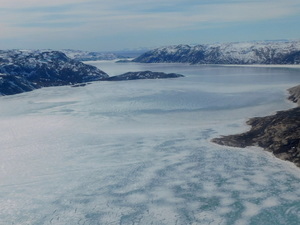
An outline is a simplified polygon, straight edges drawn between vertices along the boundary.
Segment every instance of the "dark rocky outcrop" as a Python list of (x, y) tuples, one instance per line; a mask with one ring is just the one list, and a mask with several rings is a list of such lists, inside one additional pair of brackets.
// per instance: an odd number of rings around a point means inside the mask
[(117, 76), (113, 76), (105, 79), (105, 80), (110, 81), (120, 81), (129, 80), (148, 79), (160, 79), (173, 78), (184, 77), (184, 76), (179, 74), (173, 73), (154, 72), (150, 71), (141, 71), (137, 72), (128, 72)]
[[(259, 146), (263, 148), (268, 151), (272, 152), (275, 156), (281, 159), (290, 161), (294, 163), (300, 168), (300, 106), (289, 110), (284, 111), (280, 111), (275, 114), (270, 116), (253, 118), (247, 121), (247, 124), (251, 126), (250, 131), (241, 134), (225, 136), (218, 138), (213, 139), (212, 142), (222, 145), (224, 145), (236, 147)], [(300, 94), (300, 85), (289, 89), (291, 95), (290, 99), (299, 104)]]

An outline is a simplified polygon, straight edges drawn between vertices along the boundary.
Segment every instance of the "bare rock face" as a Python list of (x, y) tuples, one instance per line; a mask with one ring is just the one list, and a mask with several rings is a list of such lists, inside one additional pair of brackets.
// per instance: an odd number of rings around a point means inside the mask
[[(286, 111), (279, 111), (274, 115), (263, 117), (259, 117), (253, 118), (247, 121), (247, 124), (252, 126), (251, 127), (250, 131), (241, 134), (225, 136), (218, 138), (213, 139), (212, 142), (222, 145), (224, 145), (236, 147), (259, 146), (263, 148), (268, 151), (272, 152), (275, 156), (281, 159), (290, 161), (294, 163), (300, 168), (300, 107), (297, 107)], [(299, 96), (300, 85), (293, 88), (289, 89), (290, 93), (294, 96), (292, 100), (299, 103), (300, 94)]]

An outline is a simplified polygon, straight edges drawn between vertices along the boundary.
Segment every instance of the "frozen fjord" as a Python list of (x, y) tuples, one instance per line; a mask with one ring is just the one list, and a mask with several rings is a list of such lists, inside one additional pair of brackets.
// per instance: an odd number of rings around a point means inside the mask
[(256, 148), (240, 149), (214, 145), (208, 140), (219, 135), (239, 132), (247, 129), (243, 123), (247, 117), (260, 116), (292, 106), (285, 98), (285, 89), (300, 82), (299, 70), (294, 69), (204, 66), (194, 66), (174, 64), (114, 64), (110, 62), (92, 62), (111, 75), (115, 75), (129, 71), (147, 70), (167, 72), (176, 72), (186, 75), (186, 78), (162, 80), (144, 80), (120, 82), (98, 82), (79, 88), (63, 87), (45, 88), (28, 93), (0, 98), (0, 183), (0, 224), (266, 224), (298, 224), (300, 220), (300, 180), (299, 169), (289, 163), (281, 161)]

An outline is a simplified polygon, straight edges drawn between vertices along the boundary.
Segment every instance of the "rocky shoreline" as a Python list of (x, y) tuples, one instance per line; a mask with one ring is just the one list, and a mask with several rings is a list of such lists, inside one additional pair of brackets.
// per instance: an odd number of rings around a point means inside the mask
[(240, 134), (225, 136), (212, 139), (212, 142), (222, 145), (224, 145), (243, 148), (249, 146), (258, 146), (264, 148), (264, 150), (271, 152), (277, 157), (281, 159), (293, 162), (296, 166), (300, 167), (300, 85), (288, 89), (290, 95), (288, 99), (298, 104), (298, 107), (284, 111), (280, 111), (273, 115), (269, 116), (252, 118), (247, 121), (247, 124), (251, 126), (251, 129), (247, 132)]

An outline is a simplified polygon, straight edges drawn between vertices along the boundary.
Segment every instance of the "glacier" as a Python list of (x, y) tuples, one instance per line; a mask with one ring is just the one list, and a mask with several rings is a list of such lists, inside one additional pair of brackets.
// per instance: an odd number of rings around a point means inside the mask
[(116, 64), (111, 61), (88, 62), (112, 75), (130, 71), (150, 70), (184, 74), (185, 78), (160, 80), (142, 80), (118, 82), (94, 82), (87, 86), (74, 88), (67, 86), (42, 88), (34, 91), (0, 98), (0, 224), (45, 224), (66, 225), (81, 224), (230, 224), (282, 224), (297, 225), (300, 220), (300, 176), (299, 169), (291, 163), (277, 159), (270, 154), (254, 147), (244, 149), (220, 146), (209, 142), (212, 138), (222, 135), (242, 132), (249, 128), (243, 123), (250, 117), (267, 115), (275, 111), (293, 107), (294, 104), (286, 100), (286, 89), (299, 83), (299, 68), (228, 67), (175, 64), (142, 64), (136, 63)]

